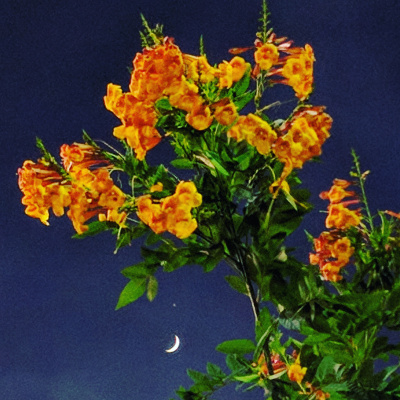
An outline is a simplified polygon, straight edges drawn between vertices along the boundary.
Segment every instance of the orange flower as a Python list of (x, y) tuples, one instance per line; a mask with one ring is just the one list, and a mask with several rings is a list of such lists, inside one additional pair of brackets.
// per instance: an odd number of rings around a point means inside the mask
[(232, 86), (233, 82), (232, 76), (233, 70), (232, 65), (231, 65), (226, 61), (224, 61), (218, 65), (219, 75), (219, 87), (220, 89), (224, 88), (228, 88), (228, 89)]
[(69, 171), (73, 168), (88, 168), (94, 166), (105, 166), (111, 163), (101, 155), (100, 151), (89, 145), (80, 143), (74, 143), (71, 145), (63, 144), (60, 149), (60, 155), (62, 159), (64, 168)]
[(320, 193), (320, 198), (322, 199), (329, 200), (331, 204), (332, 203), (337, 203), (341, 202), (344, 198), (348, 197), (352, 197), (356, 195), (357, 194), (353, 191), (346, 191), (345, 189), (352, 184), (351, 183), (347, 181), (336, 179), (335, 178), (333, 186), (331, 187), (329, 191), (325, 191)]
[(56, 216), (60, 216), (64, 214), (64, 208), (69, 206), (71, 201), (69, 191), (69, 187), (63, 177), (53, 168), (47, 165), (40, 159), (38, 163), (28, 160), (23, 163), (22, 168), (18, 169), (18, 182), (20, 190), (23, 192), (22, 204), (26, 206), (25, 212), (28, 216), (39, 219), (43, 224), (48, 225), (49, 213), (51, 207)]
[(155, 127), (157, 118), (153, 104), (146, 101), (140, 101), (130, 93), (122, 93), (120, 86), (109, 84), (107, 88), (107, 94), (104, 99), (105, 107), (114, 113), (121, 121), (123, 125), (114, 128), (113, 135), (122, 140), (126, 140), (129, 146), (135, 150), (136, 155), (139, 160), (143, 160), (147, 152), (160, 142), (161, 136)]
[(199, 105), (191, 110), (186, 116), (185, 119), (187, 123), (197, 130), (201, 131), (206, 129), (212, 124), (213, 120), (209, 106), (205, 105)]
[(169, 101), (171, 105), (187, 112), (189, 112), (194, 108), (199, 107), (203, 101), (201, 97), (198, 93), (198, 88), (195, 84), (188, 82), (183, 76), (182, 79), (169, 87), (165, 92), (169, 97)]
[(300, 362), (300, 357), (299, 355), (296, 359), (295, 363), (294, 363), (289, 366), (287, 374), (289, 379), (298, 383), (300, 385), (306, 373), (307, 369), (306, 367), (301, 367)]
[(167, 216), (161, 209), (160, 203), (154, 203), (152, 200), (150, 195), (145, 195), (137, 198), (136, 202), (138, 209), (137, 213), (138, 217), (156, 233), (158, 234), (166, 231), (166, 222)]
[(300, 100), (304, 100), (308, 97), (312, 90), (313, 80), (313, 64), (315, 59), (312, 47), (310, 45), (306, 44), (304, 48), (293, 48), (286, 50), (290, 55), (284, 59), (285, 63), (281, 71), (282, 75), (286, 79), (282, 82), (292, 87), (296, 93), (296, 95)]
[(331, 128), (332, 120), (330, 116), (323, 112), (324, 107), (303, 107), (298, 109), (291, 119), (285, 122), (280, 126), (280, 130), (283, 134), (276, 141), (272, 146), (273, 151), (275, 155), (285, 166), (281, 176), (269, 189), (272, 190), (280, 185), (280, 182), (284, 181), (294, 168), (302, 168), (305, 162), (316, 156), (321, 155), (321, 147), (324, 142), (329, 136), (329, 129)]
[(315, 397), (315, 400), (326, 400), (330, 398), (330, 394), (328, 392), (324, 392), (320, 389), (318, 389), (311, 384), (310, 382), (306, 382), (306, 392), (303, 394), (312, 395)]
[[(326, 220), (326, 228), (335, 228), (343, 230), (350, 228), (352, 226), (356, 226), (360, 224), (361, 220), (361, 214), (360, 209), (355, 210), (351, 210), (346, 207), (344, 203), (336, 203), (328, 205), (328, 216)], [(356, 199), (355, 202), (359, 202)]]
[(234, 82), (238, 81), (242, 78), (246, 71), (249, 66), (242, 57), (235, 56), (230, 62), (224, 61), (218, 65), (218, 71), (217, 75), (219, 78), (219, 89), (226, 88), (230, 88)]
[(87, 230), (89, 226), (85, 225), (88, 220), (97, 215), (100, 220), (104, 220), (116, 222), (123, 227), (127, 215), (123, 212), (119, 213), (119, 208), (122, 207), (125, 201), (125, 195), (113, 182), (108, 170), (104, 168), (99, 168), (92, 171), (82, 168), (71, 172), (72, 181), (71, 194), (71, 202), (69, 210), (67, 214), (71, 220), (76, 231), (81, 234)]
[(207, 60), (205, 56), (200, 56), (198, 57), (187, 54), (183, 54), (183, 60), (187, 68), (186, 73), (187, 78), (197, 82), (199, 81), (202, 83), (207, 83), (215, 79), (218, 74), (218, 70), (210, 65)]
[(234, 123), (238, 117), (236, 106), (227, 98), (225, 98), (212, 105), (214, 118), (222, 125), (228, 126)]
[(270, 68), (278, 63), (279, 55), (278, 47), (271, 43), (267, 43), (261, 44), (261, 43), (256, 49), (254, 56), (255, 62), (259, 65), (261, 70), (269, 70)]
[(184, 67), (182, 54), (179, 48), (173, 44), (170, 38), (165, 44), (154, 47), (150, 49), (144, 49), (143, 54), (138, 53), (133, 62), (134, 69), (132, 73), (130, 85), (130, 91), (137, 99), (154, 102), (163, 96), (163, 92), (173, 83), (181, 78), (184, 72)]
[(156, 128), (146, 125), (140, 127), (132, 126), (126, 126), (122, 125), (115, 128), (113, 132), (114, 136), (120, 139), (125, 139), (130, 147), (134, 149), (136, 156), (138, 160), (143, 160), (149, 150), (156, 146), (161, 140), (161, 136)]
[(202, 198), (201, 194), (197, 192), (197, 188), (193, 182), (180, 181), (175, 190), (175, 196), (177, 196), (179, 200), (180, 204), (184, 204), (191, 208), (198, 207), (202, 202)]
[(324, 279), (335, 282), (341, 280), (340, 270), (347, 265), (354, 251), (350, 241), (347, 237), (341, 237), (331, 232), (322, 232), (319, 238), (314, 239), (314, 248), (317, 254), (310, 253), (309, 260), (311, 265), (319, 265), (320, 271)]
[(236, 56), (230, 60), (229, 63), (231, 65), (232, 69), (232, 81), (235, 82), (239, 81), (244, 75), (247, 70), (250, 66), (250, 64), (245, 62), (245, 60), (241, 57)]
[(175, 194), (167, 197), (157, 202), (152, 200), (150, 195), (146, 195), (139, 197), (136, 201), (138, 209), (137, 213), (139, 218), (155, 232), (160, 233), (167, 231), (182, 239), (191, 235), (197, 227), (197, 221), (191, 216), (191, 209), (200, 205), (202, 201), (202, 197), (198, 192), (193, 182), (187, 182), (181, 181), (177, 186), (175, 190)]
[(240, 116), (236, 124), (227, 132), (228, 137), (232, 137), (239, 141), (244, 139), (251, 145), (255, 147), (259, 153), (265, 155), (269, 153), (272, 145), (275, 141), (277, 137), (276, 133), (268, 123), (259, 117), (253, 114), (249, 114), (246, 116)]

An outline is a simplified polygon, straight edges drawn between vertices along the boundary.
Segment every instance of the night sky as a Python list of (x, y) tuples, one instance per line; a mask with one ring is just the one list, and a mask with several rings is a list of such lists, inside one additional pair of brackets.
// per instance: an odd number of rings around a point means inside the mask
[[(231, 58), (227, 51), (231, 47), (252, 46), (262, 1), (146, 0), (83, 1), (79, 0), (2, 0), (0, 7), (0, 41), (1, 128), (0, 141), (1, 173), (0, 348), (0, 397), (9, 400), (162, 400), (171, 398), (180, 384), (191, 385), (185, 371), (188, 367), (204, 371), (208, 360), (224, 366), (224, 356), (214, 351), (216, 345), (227, 339), (253, 338), (253, 319), (249, 300), (230, 289), (223, 277), (231, 272), (224, 265), (205, 275), (199, 266), (188, 266), (170, 274), (158, 272), (159, 294), (151, 304), (144, 298), (125, 308), (115, 312), (117, 299), (126, 281), (119, 271), (140, 261), (139, 244), (135, 243), (114, 255), (115, 238), (107, 233), (83, 240), (70, 239), (74, 231), (68, 218), (51, 218), (49, 227), (25, 215), (15, 173), (25, 159), (35, 160), (40, 156), (34, 139), (38, 135), (56, 156), (62, 144), (81, 140), (83, 128), (93, 137), (117, 145), (111, 130), (120, 123), (102, 104), (107, 84), (112, 81), (127, 90), (132, 59), (141, 50), (138, 32), (141, 28), (140, 12), (153, 24), (160, 22), (184, 53), (198, 54), (199, 36), (203, 35), (208, 58), (212, 64)], [(400, 78), (399, 30), (400, 2), (396, 0), (270, 0), (271, 21), (276, 33), (294, 40), (296, 46), (312, 45), (316, 56), (315, 71), (316, 90), (310, 101), (316, 105), (325, 105), (334, 122), (330, 138), (323, 147), (322, 163), (307, 164), (299, 176), (311, 190), (315, 209), (301, 225), (316, 237), (324, 229), (322, 209), (327, 205), (317, 197), (320, 192), (329, 188), (334, 177), (347, 178), (351, 163), (350, 149), (354, 148), (360, 156), (363, 169), (372, 169), (366, 185), (372, 209), (400, 211), (399, 144)], [(261, 390), (241, 395), (228, 390), (220, 392), (218, 399), (262, 399)], [(170, 153), (163, 145), (149, 152), (148, 162), (155, 164)], [(166, 354), (176, 333), (184, 343), (178, 353)], [(292, 243), (304, 245), (302, 256), (306, 261), (309, 249), (300, 231)]]

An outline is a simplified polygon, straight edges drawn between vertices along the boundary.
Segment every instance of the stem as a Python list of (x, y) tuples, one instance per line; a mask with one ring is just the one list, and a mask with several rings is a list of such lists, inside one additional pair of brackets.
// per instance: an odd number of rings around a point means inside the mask
[(359, 159), (357, 155), (354, 150), (353, 148), (352, 150), (352, 154), (356, 170), (357, 176), (359, 180), (359, 184), (361, 189), (362, 197), (363, 202), (365, 207), (365, 210), (367, 214), (368, 221), (370, 226), (371, 232), (374, 230), (373, 220), (369, 207), (366, 195), (364, 184), (364, 179), (361, 172), (360, 166)]

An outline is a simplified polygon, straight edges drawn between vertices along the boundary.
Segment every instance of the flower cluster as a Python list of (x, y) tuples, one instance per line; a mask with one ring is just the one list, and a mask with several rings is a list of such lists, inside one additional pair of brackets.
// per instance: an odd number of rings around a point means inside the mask
[(340, 273), (341, 269), (347, 265), (354, 251), (350, 241), (342, 232), (350, 227), (359, 225), (361, 221), (360, 210), (352, 210), (346, 207), (359, 201), (358, 200), (342, 201), (346, 198), (355, 196), (356, 192), (346, 190), (352, 183), (345, 180), (335, 179), (332, 186), (329, 191), (321, 192), (320, 198), (330, 200), (330, 204), (328, 207), (329, 214), (326, 220), (326, 225), (327, 229), (334, 228), (330, 231), (324, 231), (318, 238), (314, 239), (314, 248), (316, 253), (310, 253), (310, 263), (314, 265), (319, 265), (320, 271), (325, 280), (336, 282), (342, 279)]
[(300, 100), (304, 100), (309, 96), (313, 89), (313, 64), (315, 60), (312, 47), (307, 43), (304, 48), (298, 47), (291, 47), (292, 43), (284, 38), (278, 38), (272, 33), (265, 44), (258, 40), (255, 43), (256, 49), (254, 56), (257, 70), (268, 71), (267, 76), (281, 76), (283, 79), (274, 82), (285, 84), (291, 86)]
[(280, 135), (272, 146), (273, 153), (284, 165), (284, 169), (281, 177), (271, 187), (281, 186), (288, 175), (292, 172), (293, 168), (302, 168), (304, 163), (312, 158), (321, 154), (321, 147), (325, 141), (330, 135), (329, 131), (332, 124), (332, 118), (324, 112), (324, 107), (313, 106), (315, 107), (301, 107), (293, 114), (292, 118), (287, 121), (280, 126)]
[(269, 153), (272, 145), (277, 138), (277, 134), (267, 122), (255, 115), (250, 113), (246, 116), (240, 116), (234, 126), (230, 128), (227, 133), (228, 137), (231, 137), (235, 139), (239, 142), (245, 140), (251, 145), (255, 147), (259, 153), (265, 155)]
[(231, 125), (237, 117), (236, 107), (227, 99), (221, 99), (215, 104), (209, 104), (200, 93), (199, 87), (203, 84), (213, 81), (217, 82), (220, 89), (231, 87), (233, 83), (239, 81), (248, 69), (248, 65), (242, 57), (235, 57), (229, 62), (225, 61), (219, 64), (217, 68), (210, 66), (205, 56), (198, 57), (182, 53), (178, 46), (174, 44), (171, 38), (165, 38), (163, 43), (150, 48), (145, 48), (142, 53), (138, 53), (133, 62), (133, 69), (128, 93), (123, 93), (121, 87), (110, 83), (104, 101), (106, 108), (115, 114), (121, 120), (122, 125), (115, 128), (113, 134), (120, 139), (126, 139), (129, 146), (133, 148), (139, 160), (143, 160), (148, 151), (160, 142), (161, 136), (156, 128), (157, 116), (155, 109), (155, 103), (162, 98), (168, 98), (171, 105), (182, 111), (186, 112), (185, 119), (187, 123), (197, 130), (201, 131), (207, 129), (212, 123), (214, 118), (223, 125)]
[(43, 160), (40, 160), (36, 163), (30, 160), (26, 160), (21, 168), (18, 169), (18, 181), (19, 187), (23, 193), (22, 204), (26, 206), (25, 212), (28, 216), (39, 219), (43, 224), (48, 225), (49, 213), (50, 207), (56, 216), (62, 216), (64, 213), (64, 208), (69, 206), (71, 201), (67, 187), (66, 182), (63, 177), (58, 171)]
[[(197, 227), (197, 221), (192, 217), (191, 212), (192, 208), (197, 207), (202, 203), (202, 197), (197, 191), (196, 187), (193, 182), (189, 182), (181, 181), (177, 186), (173, 195), (164, 198), (158, 201), (152, 198), (150, 194), (141, 196), (136, 199), (137, 208), (138, 208), (137, 214), (141, 221), (150, 227), (157, 234), (167, 231), (182, 239), (187, 237), (192, 234)], [(162, 191), (163, 185), (159, 183), (151, 188), (151, 191)]]
[(89, 145), (75, 143), (71, 145), (64, 144), (61, 148), (61, 157), (63, 161), (63, 169), (42, 159), (35, 163), (29, 160), (25, 161), (22, 168), (18, 169), (19, 181), (19, 186), (24, 195), (22, 203), (27, 206), (25, 211), (27, 215), (39, 219), (43, 224), (48, 225), (50, 207), (56, 216), (63, 216), (65, 208), (69, 207), (67, 214), (71, 220), (76, 231), (80, 234), (87, 230), (86, 221), (97, 215), (100, 220), (113, 221), (123, 226), (127, 214), (119, 211), (125, 201), (125, 195), (113, 182), (109, 172), (109, 162), (102, 157), (96, 149)]
[(359, 225), (361, 221), (361, 210), (359, 209), (353, 210), (348, 208), (348, 206), (359, 203), (358, 199), (343, 201), (341, 201), (347, 197), (351, 197), (355, 196), (355, 192), (346, 190), (352, 183), (345, 180), (335, 179), (333, 185), (329, 191), (323, 192), (319, 195), (323, 199), (327, 199), (331, 202), (328, 207), (328, 215), (326, 221), (326, 226), (328, 229), (333, 228), (344, 230), (350, 228), (350, 227)]
[(347, 265), (355, 249), (351, 245), (350, 240), (346, 237), (342, 237), (334, 233), (325, 231), (321, 233), (319, 237), (314, 240), (314, 248), (316, 253), (310, 253), (310, 263), (313, 265), (319, 265), (320, 271), (324, 279), (335, 282), (341, 280), (340, 270)]

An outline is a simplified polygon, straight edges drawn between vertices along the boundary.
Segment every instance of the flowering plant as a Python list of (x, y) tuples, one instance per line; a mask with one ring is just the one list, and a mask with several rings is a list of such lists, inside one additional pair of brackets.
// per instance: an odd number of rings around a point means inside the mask
[[(112, 131), (120, 146), (103, 148), (84, 131), (84, 142), (60, 146), (60, 164), (38, 139), (37, 144), (43, 156), (37, 162), (26, 160), (18, 172), (26, 214), (48, 225), (51, 209), (55, 216), (68, 215), (79, 239), (109, 230), (116, 235), (116, 250), (143, 236), (146, 240), (141, 248), (143, 261), (122, 271), (128, 281), (118, 300), (117, 310), (145, 295), (152, 302), (159, 286), (154, 274), (160, 269), (170, 272), (189, 264), (200, 264), (206, 273), (224, 261), (234, 270), (226, 279), (232, 289), (249, 298), (255, 320), (254, 340), (239, 339), (222, 342), (216, 349), (226, 355), (227, 370), (209, 362), (205, 372), (187, 370), (194, 384), (189, 389), (179, 388), (176, 394), (183, 400), (210, 398), (214, 392), (232, 382), (244, 390), (262, 389), (265, 399), (390, 399), (400, 397), (399, 345), (390, 343), (384, 332), (400, 329), (400, 278), (399, 215), (389, 210), (372, 215), (367, 202), (365, 183), (368, 173), (361, 171), (359, 159), (353, 150), (354, 167), (348, 180), (336, 179), (331, 188), (320, 195), (329, 202), (325, 231), (317, 238), (311, 238), (309, 265), (299, 261), (284, 242), (299, 226), (304, 216), (311, 208), (308, 191), (302, 188), (298, 173), (305, 163), (316, 159), (329, 136), (332, 120), (323, 107), (308, 102), (314, 88), (313, 73), (314, 54), (311, 46), (297, 47), (287, 38), (277, 36), (269, 26), (267, 6), (265, 0), (254, 46), (231, 49), (232, 59), (210, 65), (201, 40), (199, 55), (186, 54), (168, 37), (164, 36), (161, 25), (151, 28), (143, 17), (144, 30), (141, 35), (144, 50), (134, 58), (128, 93), (110, 82), (103, 103), (122, 123)], [(275, 85), (287, 85), (296, 99), (296, 106), (285, 119), (273, 120), (267, 113), (281, 101), (266, 104), (265, 95)], [(176, 155), (169, 167), (148, 165), (145, 155), (162, 141), (170, 143)], [(390, 355), (398, 361), (376, 372), (374, 366), (377, 359), (389, 360)]]

